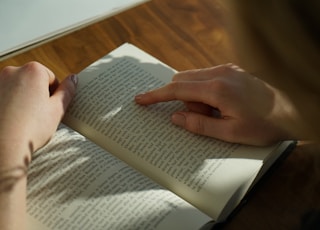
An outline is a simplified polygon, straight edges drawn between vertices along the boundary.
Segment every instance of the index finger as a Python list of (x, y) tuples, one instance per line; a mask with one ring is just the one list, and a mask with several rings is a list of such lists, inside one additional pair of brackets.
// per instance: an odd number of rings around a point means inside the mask
[(135, 101), (139, 104), (143, 105), (147, 105), (156, 103), (161, 102), (165, 102), (175, 100), (187, 101), (198, 102), (206, 103), (206, 99), (208, 96), (207, 89), (206, 91), (207, 85), (202, 81), (174, 81), (160, 88), (147, 92), (143, 94), (140, 94), (135, 97)]
[(204, 81), (216, 78), (217, 77), (225, 76), (233, 74), (235, 71), (239, 71), (243, 72), (239, 67), (231, 63), (227, 63), (229, 64), (225, 64), (212, 67), (208, 68), (196, 69), (183, 71), (176, 73), (173, 77), (173, 81)]

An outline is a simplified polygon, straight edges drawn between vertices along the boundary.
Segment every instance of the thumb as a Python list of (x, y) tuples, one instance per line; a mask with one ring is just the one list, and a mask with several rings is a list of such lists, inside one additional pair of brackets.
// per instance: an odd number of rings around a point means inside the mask
[(227, 141), (231, 141), (232, 137), (229, 135), (230, 131), (230, 121), (222, 118), (216, 118), (193, 112), (177, 112), (172, 115), (171, 119), (172, 123), (185, 129), (193, 133), (194, 133), (215, 138)]
[(77, 75), (73, 74), (63, 80), (53, 94), (52, 93), (51, 99), (54, 100), (54, 104), (58, 107), (55, 111), (59, 114), (54, 114), (61, 119), (66, 111), (68, 106), (72, 100), (75, 94), (78, 81)]

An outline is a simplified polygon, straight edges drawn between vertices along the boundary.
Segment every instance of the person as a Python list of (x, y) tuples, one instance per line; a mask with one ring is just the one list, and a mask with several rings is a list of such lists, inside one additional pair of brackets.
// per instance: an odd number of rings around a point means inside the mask
[[(320, 81), (318, 76), (320, 72), (319, 59), (318, 31), (320, 19), (318, 12), (320, 8), (318, 2), (286, 1), (248, 0), (245, 5), (242, 1), (229, 1), (232, 18), (231, 32), (237, 40), (234, 41), (241, 61), (241, 66), (245, 71), (233, 63), (205, 69), (185, 71), (175, 75), (172, 82), (161, 88), (137, 95), (135, 99), (138, 104), (147, 105), (164, 101), (180, 100), (185, 102), (187, 110), (174, 113), (171, 118), (173, 123), (192, 132), (238, 143), (257, 145), (266, 145), (279, 140), (305, 138), (319, 140), (320, 136), (319, 132), (320, 124), (317, 120), (320, 114), (320, 107), (316, 105), (319, 100)], [(0, 121), (0, 179), (1, 183), (0, 200), (1, 211), (0, 222), (2, 229), (22, 229), (25, 224), (25, 215), (26, 171), (32, 152), (45, 145), (55, 130), (75, 92), (77, 78), (72, 75), (59, 84), (50, 70), (38, 63), (33, 62), (21, 67), (6, 67), (0, 74), (0, 104), (1, 108)], [(15, 220), (19, 215), (19, 221)]]
[(49, 69), (37, 62), (30, 62), (21, 67), (6, 67), (0, 73), (0, 106), (1, 110), (0, 117), (0, 207), (0, 228), (4, 230), (9, 229), (25, 229), (26, 225), (26, 178), (28, 165), (31, 159), (31, 154), (36, 150), (46, 144), (55, 131), (68, 105), (72, 99), (75, 92), (77, 80), (76, 75), (71, 75), (59, 84), (55, 76)]

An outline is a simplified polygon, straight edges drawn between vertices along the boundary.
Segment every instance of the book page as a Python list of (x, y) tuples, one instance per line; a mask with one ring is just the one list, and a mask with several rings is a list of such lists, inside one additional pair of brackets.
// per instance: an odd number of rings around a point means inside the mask
[(30, 167), (28, 176), (27, 205), (31, 229), (42, 229), (36, 226), (44, 226), (43, 228), (64, 230), (75, 229), (188, 229), (198, 229), (207, 222), (210, 218), (171, 192), (156, 184), (151, 180), (91, 142), (76, 132), (62, 125), (48, 145), (36, 153)]
[(129, 44), (125, 44), (110, 54), (96, 62), (79, 74), (79, 84), (77, 94), (65, 118), (64, 122), (92, 140), (113, 154), (142, 172), (165, 187), (173, 191), (199, 208), (216, 220), (229, 200), (233, 197), (234, 203), (228, 205), (231, 209), (238, 204), (262, 166), (264, 158), (278, 146), (260, 149), (223, 142), (214, 139), (193, 134), (171, 124), (170, 115), (175, 111), (185, 109), (181, 102), (169, 102), (152, 105), (147, 107), (136, 105), (134, 101), (135, 95), (161, 86), (170, 81), (175, 71), (169, 67), (133, 46)]
[(28, 214), (27, 217), (27, 228), (25, 229), (30, 230), (52, 230), (48, 228), (44, 225)]

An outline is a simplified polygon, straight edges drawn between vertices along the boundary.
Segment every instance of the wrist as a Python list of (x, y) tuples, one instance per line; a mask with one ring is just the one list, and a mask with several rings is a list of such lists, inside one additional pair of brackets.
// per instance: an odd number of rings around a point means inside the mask
[(275, 93), (275, 106), (273, 112), (273, 117), (276, 119), (272, 119), (275, 121), (276, 125), (282, 129), (284, 134), (287, 139), (294, 139), (298, 140), (303, 139), (308, 139), (307, 132), (305, 132), (305, 126), (303, 120), (300, 115), (296, 107), (288, 97), (283, 93), (278, 90), (274, 89), (273, 89)]
[(29, 163), (31, 160), (32, 147), (31, 144), (26, 141), (15, 139), (0, 138), (0, 169), (8, 169), (20, 167), (28, 167)]
[[(26, 212), (26, 198), (27, 176), (28, 167), (31, 157), (31, 153), (28, 141), (15, 135), (15, 138), (8, 138), (14, 136), (7, 132), (7, 136), (0, 133), (0, 205), (1, 209), (7, 211), (0, 213), (0, 222), (3, 229), (21, 229), (25, 226)], [(17, 216), (19, 216), (19, 222), (16, 221)]]

